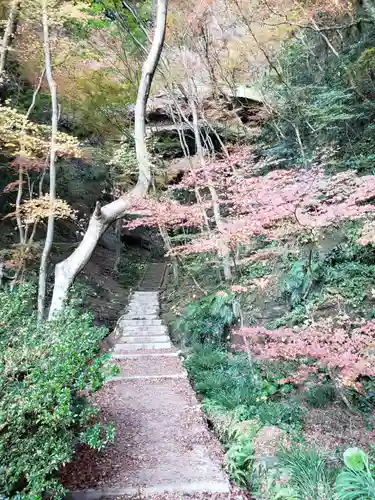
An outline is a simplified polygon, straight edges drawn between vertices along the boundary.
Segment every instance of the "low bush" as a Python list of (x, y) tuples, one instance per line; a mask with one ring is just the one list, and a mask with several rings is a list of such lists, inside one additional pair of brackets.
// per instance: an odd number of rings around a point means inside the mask
[(336, 500), (333, 490), (336, 469), (330, 461), (328, 456), (312, 448), (301, 446), (293, 446), (289, 449), (284, 450), (278, 454), (278, 463), (277, 468), (267, 474), (267, 490), (263, 498), (283, 499), (287, 500), (314, 499)]
[(236, 299), (234, 294), (222, 292), (205, 296), (189, 304), (181, 318), (175, 322), (174, 327), (175, 331), (180, 335), (182, 343), (188, 346), (200, 344), (209, 344), (218, 346), (226, 343), (229, 332), (229, 327), (234, 324), (236, 317)]
[(373, 500), (375, 497), (375, 488), (374, 465), (370, 464), (368, 455), (362, 450), (358, 448), (350, 448), (345, 451), (343, 459), (345, 466), (344, 468), (337, 477), (335, 487), (338, 500)]
[(115, 436), (112, 425), (104, 429), (95, 421), (96, 410), (88, 403), (86, 396), (100, 388), (112, 371), (109, 366), (108, 355), (99, 355), (99, 343), (107, 333), (105, 329), (92, 326), (92, 316), (67, 307), (61, 315), (51, 322), (38, 323), (33, 306), (35, 302), (35, 291), (31, 285), (24, 285), (13, 291), (0, 290), (0, 498), (11, 498), (40, 499), (47, 490), (55, 498), (64, 492), (56, 477), (60, 467), (71, 460), (78, 442), (84, 442), (99, 450)]
[(310, 387), (303, 393), (303, 398), (306, 403), (310, 406), (314, 408), (323, 408), (329, 406), (335, 400), (336, 396), (336, 392), (333, 384), (327, 383), (326, 384), (318, 385)]
[(230, 354), (222, 350), (208, 346), (196, 346), (185, 363), (189, 373), (193, 380), (197, 392), (203, 396), (204, 403), (226, 411), (231, 411), (241, 415), (240, 419), (244, 420), (256, 418), (264, 425), (290, 425), (294, 427), (299, 427), (303, 421), (305, 413), (304, 409), (285, 391), (285, 384), (280, 384), (278, 379), (263, 370), (261, 364), (252, 361), (245, 355), (240, 353)]
[(293, 446), (278, 453), (278, 464), (273, 470), (266, 472), (262, 482), (266, 485), (266, 489), (260, 497), (266, 499), (273, 498), (289, 500), (298, 500), (308, 498), (330, 500), (375, 500), (375, 488), (374, 467), (370, 462), (369, 456), (362, 450), (358, 448), (348, 448), (343, 455), (344, 467), (340, 467), (336, 456), (331, 456), (324, 452), (319, 452), (314, 448), (303, 446)]

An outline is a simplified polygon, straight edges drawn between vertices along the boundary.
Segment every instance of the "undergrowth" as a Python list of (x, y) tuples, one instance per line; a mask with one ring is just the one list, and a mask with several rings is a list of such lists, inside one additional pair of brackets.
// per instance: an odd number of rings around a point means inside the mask
[(195, 301), (189, 304), (181, 317), (176, 319), (173, 326), (175, 333), (179, 334), (179, 339), (182, 344), (189, 346), (200, 344), (223, 345), (228, 342), (229, 328), (233, 325), (239, 315), (238, 302), (234, 295), (223, 291), (216, 292), (218, 293), (206, 295)]
[(109, 356), (99, 354), (100, 342), (107, 334), (106, 329), (93, 327), (91, 315), (66, 306), (63, 313), (50, 322), (38, 322), (34, 308), (35, 290), (32, 285), (23, 285), (13, 291), (0, 290), (0, 497), (7, 498), (41, 499), (47, 490), (56, 498), (64, 492), (57, 478), (59, 468), (72, 459), (76, 446), (80, 442), (99, 450), (114, 438), (114, 428), (110, 425), (104, 428), (96, 422), (97, 411), (88, 401), (85, 396), (100, 389), (112, 371), (109, 362)]
[(280, 282), (280, 293), (289, 306), (289, 311), (281, 317), (277, 318), (270, 326), (276, 328), (283, 326), (292, 326), (310, 322), (313, 312), (316, 316), (320, 309), (324, 310), (324, 305), (327, 300), (337, 300), (347, 313), (360, 314), (368, 318), (372, 317), (374, 308), (373, 304), (375, 285), (375, 252), (373, 248), (350, 243), (335, 246), (329, 253), (321, 255), (317, 249), (311, 258), (293, 260), (284, 263), (285, 272)]

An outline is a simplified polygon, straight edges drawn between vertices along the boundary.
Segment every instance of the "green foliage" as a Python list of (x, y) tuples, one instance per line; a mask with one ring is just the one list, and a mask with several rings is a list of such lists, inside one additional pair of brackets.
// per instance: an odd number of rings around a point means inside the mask
[[(313, 448), (307, 448), (300, 446), (292, 446), (291, 448), (283, 451), (278, 454), (280, 468), (286, 470), (289, 477), (288, 485), (295, 496), (291, 498), (299, 499), (306, 498), (316, 499), (323, 498), (327, 500), (334, 499), (331, 486), (334, 479), (335, 469), (329, 464), (328, 457), (323, 454), (319, 453)], [(289, 498), (280, 496), (279, 498)]]
[[(356, 29), (351, 28), (340, 30), (340, 40), (333, 33), (327, 30), (326, 35), (333, 50), (328, 45), (326, 40), (316, 31), (312, 29), (298, 32), (298, 36), (286, 41), (278, 58), (278, 74), (272, 71), (264, 83), (277, 112), (264, 129), (263, 136), (268, 152), (284, 159), (290, 165), (312, 161), (324, 151), (328, 153), (325, 159), (335, 168), (349, 167), (359, 170), (374, 171), (374, 130), (373, 122), (375, 110), (373, 103), (373, 69), (375, 29), (373, 23), (359, 23)], [(343, 14), (340, 19), (325, 19), (328, 24), (347, 24), (350, 15)], [(324, 19), (317, 22), (324, 25)]]
[(331, 268), (327, 268), (326, 281), (326, 288), (333, 289), (346, 299), (349, 304), (357, 306), (364, 302), (371, 292), (371, 287), (375, 285), (375, 279), (374, 275), (375, 269), (375, 265), (368, 265), (357, 262), (345, 262), (347, 263), (338, 264)]
[(326, 455), (320, 453), (314, 448), (305, 447), (300, 445), (293, 445), (289, 448), (278, 453), (278, 462), (276, 468), (263, 474), (264, 478), (263, 482), (266, 483), (266, 494), (262, 496), (265, 500), (270, 498), (275, 499), (293, 500), (312, 499), (336, 500), (332, 486), (336, 472), (335, 468)]
[(336, 480), (335, 489), (339, 500), (374, 500), (375, 496), (375, 480), (372, 471), (375, 467), (369, 465), (369, 459), (367, 454), (362, 450), (358, 448), (350, 448), (345, 451), (343, 459), (344, 459), (345, 468), (341, 471)]
[(364, 451), (358, 448), (350, 448), (346, 450), (343, 457), (345, 466), (340, 472), (335, 460), (324, 453), (320, 453), (314, 448), (299, 446), (293, 446), (278, 453), (278, 461), (277, 468), (267, 475), (267, 498), (298, 500), (306, 498), (332, 500), (375, 500), (375, 481), (373, 475), (373, 466), (369, 464), (369, 457)]
[(232, 442), (226, 454), (226, 463), (228, 472), (233, 481), (239, 486), (245, 487), (249, 487), (251, 483), (253, 462), (254, 460), (254, 451), (251, 437), (245, 434)]
[(257, 416), (262, 423), (282, 427), (288, 426), (297, 429), (301, 428), (307, 411), (296, 401), (269, 401), (265, 402), (257, 408)]
[(323, 408), (331, 404), (335, 400), (336, 394), (334, 386), (331, 384), (327, 383), (320, 385), (315, 385), (309, 388), (303, 393), (303, 397), (304, 401), (306, 401), (308, 405), (314, 408)]
[(191, 303), (185, 310), (183, 315), (174, 325), (177, 332), (182, 335), (186, 345), (192, 345), (206, 343), (208, 344), (219, 345), (226, 343), (227, 339), (228, 329), (236, 320), (236, 299), (233, 293), (219, 292), (202, 297), (198, 300)]
[(186, 361), (186, 367), (195, 384), (195, 389), (203, 396), (204, 404), (227, 411), (236, 412), (238, 420), (245, 420), (257, 418), (262, 424), (299, 427), (303, 421), (305, 413), (297, 401), (290, 400), (288, 393), (285, 389), (272, 374), (265, 374), (260, 365), (252, 361), (242, 354), (234, 354), (230, 356), (224, 351), (207, 346), (196, 346)]
[(71, 460), (79, 440), (100, 449), (115, 436), (112, 425), (106, 429), (95, 423), (96, 410), (88, 404), (83, 394), (97, 391), (111, 373), (108, 355), (99, 355), (99, 343), (107, 333), (105, 329), (93, 327), (91, 316), (67, 307), (62, 315), (47, 323), (38, 323), (32, 306), (35, 298), (33, 286), (25, 285), (11, 292), (4, 290), (0, 291), (0, 472), (0, 494), (6, 497), (28, 498), (41, 499), (44, 491), (63, 492), (55, 476), (61, 465)]
[(246, 283), (248, 279), (261, 278), (267, 275), (271, 274), (272, 270), (270, 266), (265, 262), (255, 262), (243, 268), (241, 275), (241, 282)]
[(291, 267), (281, 283), (281, 291), (288, 301), (292, 308), (298, 306), (301, 302), (307, 298), (309, 292), (316, 274), (319, 269), (319, 262), (309, 262), (308, 260), (294, 261)]
[(108, 164), (111, 170), (111, 175), (114, 180), (114, 183), (123, 186), (131, 185), (136, 179), (138, 171), (138, 166), (135, 149), (134, 141), (126, 136), (122, 136), (120, 145), (115, 145), (112, 157)]
[(130, 259), (126, 254), (121, 256), (121, 259), (118, 268), (118, 282), (124, 287), (129, 288), (136, 287), (140, 282), (145, 272), (147, 267), (146, 263), (139, 259), (137, 260), (136, 256), (132, 256)]
[(320, 304), (324, 302), (327, 297), (340, 296), (340, 300), (344, 300), (349, 309), (355, 308), (358, 312), (359, 308), (369, 316), (369, 305), (371, 301), (375, 284), (375, 250), (370, 246), (365, 247), (353, 242), (354, 235), (358, 229), (349, 225), (344, 229), (347, 243), (338, 245), (331, 250), (325, 255), (320, 255), (317, 251), (311, 260), (304, 259), (285, 261), (284, 265), (286, 269), (284, 276), (280, 282), (280, 291), (287, 301), (291, 309), (287, 314), (273, 321), (271, 327), (276, 328), (283, 326), (291, 326), (308, 323), (311, 319), (311, 312), (318, 309)]
[[(112, 29), (116, 32), (124, 32), (123, 42), (126, 49), (134, 54), (139, 53), (139, 44), (146, 45), (147, 41), (146, 35), (143, 29), (151, 19), (152, 11), (152, 4), (148, 0), (134, 6), (130, 1), (129, 4), (130, 10), (121, 2), (114, 0), (86, 0), (87, 5), (81, 9), (86, 15), (83, 20), (73, 19), (67, 19), (65, 27), (70, 30), (71, 34), (74, 34), (80, 38), (87, 38), (93, 30), (98, 30), (103, 29), (108, 30)], [(138, 40), (140, 44), (135, 41)]]

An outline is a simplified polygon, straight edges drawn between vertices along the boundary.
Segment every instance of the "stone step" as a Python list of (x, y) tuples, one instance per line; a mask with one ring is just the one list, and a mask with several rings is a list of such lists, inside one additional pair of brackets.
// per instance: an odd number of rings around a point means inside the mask
[(112, 377), (108, 380), (109, 382), (134, 380), (150, 380), (173, 379), (185, 379), (188, 377), (186, 373), (175, 373), (177, 374), (159, 375), (140, 375), (120, 376), (122, 375)]
[(182, 366), (180, 360), (177, 356), (160, 356), (157, 360), (154, 355), (150, 353), (149, 355), (126, 358), (114, 359), (113, 362), (119, 367), (120, 371), (119, 376), (125, 377), (130, 376), (166, 376), (170, 374), (182, 374), (183, 376), (187, 376), (187, 372)]
[(140, 307), (142, 306), (155, 308), (159, 308), (159, 304), (158, 301), (155, 301), (147, 299), (141, 300), (134, 300), (129, 303), (128, 306), (129, 307), (139, 306)]
[(133, 297), (130, 301), (129, 303), (139, 303), (143, 304), (146, 303), (154, 305), (159, 305), (159, 300), (158, 298), (150, 297)]
[(142, 311), (147, 310), (154, 311), (159, 310), (159, 306), (153, 305), (147, 303), (143, 304), (137, 304), (139, 303), (135, 304), (129, 304), (129, 306), (128, 310), (131, 311), (137, 311), (137, 312), (141, 310)]
[[(230, 485), (221, 467), (220, 447), (210, 436), (198, 402), (187, 379), (150, 378), (146, 379), (120, 380), (107, 383), (93, 398), (93, 402), (116, 426), (116, 438), (114, 443), (95, 456), (94, 460), (88, 462), (86, 449), (76, 456), (75, 462), (68, 466), (66, 477), (70, 480), (76, 470), (76, 481), (65, 485), (72, 491), (79, 489), (84, 493), (91, 492), (93, 498), (120, 497), (129, 493), (137, 498), (148, 498), (148, 495), (158, 495), (159, 500), (166, 500), (172, 493), (175, 500), (184, 498), (186, 494), (196, 494), (202, 500), (219, 500), (215, 493), (223, 493), (226, 500), (230, 499)], [(87, 473), (78, 471), (87, 464), (92, 468)]]
[(159, 305), (159, 299), (157, 298), (152, 297), (148, 297), (144, 296), (146, 297), (134, 297), (130, 300), (129, 304), (135, 303), (139, 303), (143, 304), (146, 303), (154, 305)]
[(149, 304), (145, 303), (146, 304), (140, 304), (136, 303), (138, 304), (130, 304), (128, 308), (128, 311), (135, 311), (139, 312), (140, 311), (145, 312), (143, 311), (147, 310), (151, 312), (154, 312), (159, 310), (159, 308), (160, 307)]
[(131, 319), (124, 318), (119, 320), (118, 324), (125, 327), (130, 326), (137, 326), (141, 327), (146, 326), (146, 327), (151, 326), (149, 327), (158, 326), (163, 326), (162, 321), (161, 319), (150, 319), (152, 320), (147, 319), (143, 320)]
[(155, 355), (156, 359), (159, 356), (163, 356), (164, 354), (168, 355), (173, 354), (178, 352), (172, 347), (171, 348), (157, 349), (153, 351), (149, 349), (137, 350), (130, 351), (127, 349), (119, 350), (116, 352), (112, 351), (112, 356), (115, 360), (116, 354), (133, 355), (133, 357), (139, 357), (139, 355), (147, 355), (145, 356)]
[(159, 306), (159, 300), (157, 299), (145, 297), (146, 298), (139, 297), (135, 297), (137, 298), (132, 298), (129, 304), (147, 304), (155, 306)]
[(146, 307), (137, 309), (133, 308), (128, 310), (128, 315), (134, 315), (136, 314), (144, 316), (148, 316), (153, 314), (156, 315), (159, 311), (155, 309), (147, 308), (149, 307)]
[(119, 340), (119, 341), (127, 344), (130, 343), (155, 343), (166, 342), (170, 341), (169, 336), (167, 335), (146, 335), (130, 336), (123, 335)]
[(120, 324), (120, 331), (121, 331), (126, 335), (131, 335), (129, 336), (136, 335), (166, 335), (168, 332), (167, 328), (163, 326), (147, 327), (141, 327), (143, 326), (137, 327), (122, 327)]
[(108, 487), (104, 487), (96, 489), (89, 489), (82, 491), (74, 491), (70, 493), (70, 500), (98, 500), (102, 498), (115, 497), (119, 498), (121, 497), (136, 498), (140, 491), (142, 492), (142, 498), (155, 498), (155, 494), (160, 498), (168, 498), (168, 494), (179, 495), (178, 498), (184, 498), (180, 495), (189, 495), (194, 494), (203, 495), (199, 497), (208, 500), (214, 494), (216, 500), (221, 500), (228, 499), (230, 494), (230, 486), (228, 481), (222, 481), (211, 481), (190, 483), (172, 483), (150, 487), (145, 487), (141, 488), (135, 487), (128, 487), (122, 488), (118, 487), (112, 488)]
[(179, 358), (179, 353), (176, 351), (169, 350), (159, 350), (155, 352), (145, 351), (138, 351), (135, 353), (123, 353), (111, 352), (111, 358), (117, 362), (117, 360), (139, 359), (148, 358), (175, 358)]
[(115, 349), (114, 347), (114, 352), (129, 351), (145, 350), (169, 349), (172, 347), (171, 342), (161, 342), (155, 343), (145, 343), (123, 344), (116, 344)]
[(158, 319), (158, 314), (154, 314), (138, 313), (128, 313), (127, 315), (126, 313), (126, 318), (129, 319), (147, 320), (154, 319)]

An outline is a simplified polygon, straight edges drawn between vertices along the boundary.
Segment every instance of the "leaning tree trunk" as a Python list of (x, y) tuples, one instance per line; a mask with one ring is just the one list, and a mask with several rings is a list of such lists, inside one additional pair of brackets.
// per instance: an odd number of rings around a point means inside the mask
[(134, 132), (138, 169), (138, 182), (132, 190), (118, 199), (102, 208), (98, 202), (91, 218), (86, 232), (80, 244), (68, 258), (55, 266), (55, 280), (52, 301), (49, 313), (49, 319), (63, 308), (69, 289), (75, 278), (89, 260), (96, 246), (99, 239), (112, 222), (124, 216), (127, 210), (131, 207), (135, 200), (145, 195), (149, 188), (151, 177), (151, 166), (146, 144), (145, 123), (146, 107), (153, 78), (159, 62), (164, 43), (167, 16), (168, 0), (158, 0), (156, 26), (154, 36), (149, 53), (143, 66), (138, 92), (135, 110), (135, 128)]
[(38, 319), (42, 321), (44, 314), (46, 290), (46, 281), (48, 260), (52, 246), (54, 233), (56, 186), (56, 164), (55, 166), (57, 143), (58, 121), (58, 108), (56, 84), (53, 78), (50, 48), (48, 19), (47, 4), (47, 0), (44, 0), (42, 4), (42, 15), (43, 39), (45, 66), (45, 71), (48, 84), (50, 90), (52, 114), (52, 120), (50, 146), (49, 165), (49, 212), (46, 237), (41, 259), (39, 274), (38, 299)]

